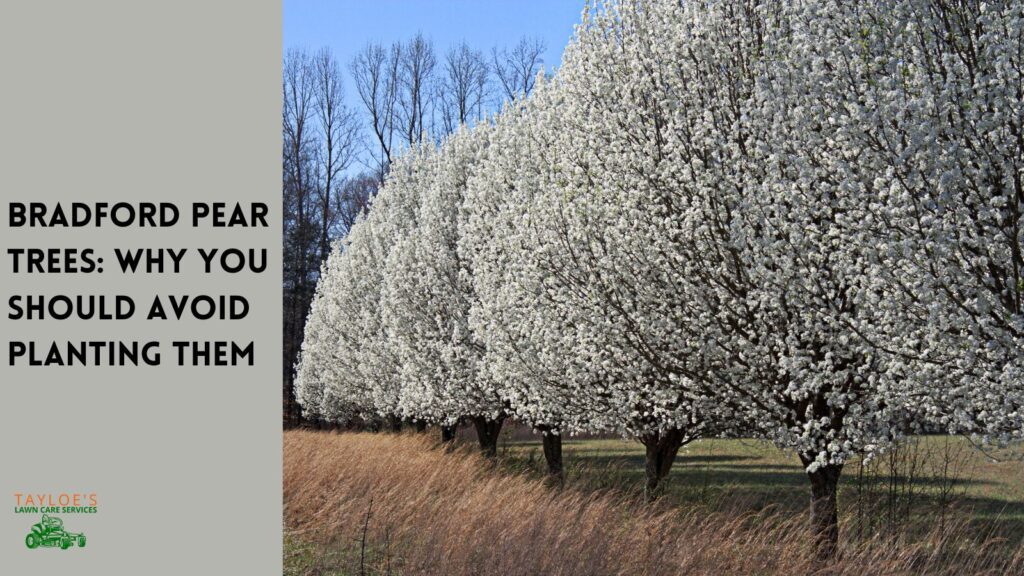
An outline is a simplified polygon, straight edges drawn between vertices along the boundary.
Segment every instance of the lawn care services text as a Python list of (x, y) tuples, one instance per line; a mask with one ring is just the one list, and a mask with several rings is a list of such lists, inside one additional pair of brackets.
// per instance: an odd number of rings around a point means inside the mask
[[(47, 293), (18, 293), (8, 296), (7, 320), (19, 322), (79, 320), (101, 323), (141, 320), (157, 328), (157, 323), (188, 321), (213, 322), (237, 322), (248, 318), (251, 306), (247, 295), (234, 293), (202, 293), (156, 292), (142, 296), (123, 293), (70, 293), (75, 287), (74, 275), (120, 274), (128, 285), (134, 275), (177, 275), (187, 270), (211, 276), (210, 284), (216, 285), (215, 275), (258, 275), (267, 271), (267, 248), (227, 246), (190, 247), (115, 247), (102, 250), (86, 246), (90, 229), (134, 229), (138, 231), (174, 228), (183, 230), (205, 228), (232, 230), (268, 227), (268, 206), (263, 203), (198, 202), (189, 204), (135, 202), (83, 203), (9, 202), (7, 224), (12, 230), (67, 229), (81, 235), (81, 241), (62, 247), (5, 246), (10, 275), (52, 275), (54, 291)], [(12, 340), (7, 342), (9, 366), (216, 366), (254, 366), (254, 345), (252, 341), (185, 339), (159, 340), (159, 331), (154, 329), (151, 339), (126, 340), (114, 339), (66, 340)], [(138, 244), (138, 233), (130, 244)]]

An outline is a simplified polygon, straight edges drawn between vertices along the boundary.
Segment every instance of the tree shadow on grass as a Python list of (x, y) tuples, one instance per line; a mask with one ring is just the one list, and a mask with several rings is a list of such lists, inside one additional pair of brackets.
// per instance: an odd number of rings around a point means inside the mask
[[(756, 512), (769, 509), (785, 513), (805, 513), (809, 500), (809, 485), (806, 475), (798, 463), (788, 464), (770, 453), (764, 457), (747, 454), (703, 454), (692, 451), (678, 456), (664, 487), (666, 501), (680, 505), (701, 505), (711, 509)], [(569, 482), (583, 489), (615, 489), (631, 494), (641, 494), (644, 479), (644, 457), (638, 448), (630, 445), (599, 447), (567, 441), (564, 446)], [(1024, 502), (1013, 502), (967, 494), (956, 499), (957, 507), (968, 514), (979, 528), (1018, 541), (1024, 538)], [(905, 476), (868, 476), (858, 480), (854, 474), (846, 472), (840, 485), (840, 507), (853, 508), (858, 490), (884, 498), (891, 483), (904, 486), (911, 481)], [(935, 494), (942, 480), (922, 475), (913, 479), (915, 510), (931, 513), (942, 504)], [(956, 481), (959, 490), (999, 484), (981, 477)], [(537, 459), (542, 459), (539, 442), (516, 442), (519, 453), (533, 451)]]

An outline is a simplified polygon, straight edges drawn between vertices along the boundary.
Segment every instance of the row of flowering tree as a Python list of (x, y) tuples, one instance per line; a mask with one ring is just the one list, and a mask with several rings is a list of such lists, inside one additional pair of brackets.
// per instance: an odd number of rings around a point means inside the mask
[(306, 412), (328, 419), (403, 419), (446, 426), (473, 421), (484, 450), (493, 453), (502, 421), (510, 417), (542, 431), (552, 473), (561, 473), (561, 435), (606, 431), (636, 438), (647, 448), (647, 490), (654, 495), (681, 445), (705, 436), (755, 435), (796, 453), (806, 468), (811, 490), (811, 528), (826, 556), (838, 543), (837, 488), (844, 462), (857, 454), (868, 457), (910, 433), (936, 429), (1001, 441), (1024, 433), (1024, 1), (919, 0), (720, 1), (622, 0), (588, 7), (556, 75), (488, 122), (405, 152), (370, 209), (328, 260), (311, 310), (295, 389)]

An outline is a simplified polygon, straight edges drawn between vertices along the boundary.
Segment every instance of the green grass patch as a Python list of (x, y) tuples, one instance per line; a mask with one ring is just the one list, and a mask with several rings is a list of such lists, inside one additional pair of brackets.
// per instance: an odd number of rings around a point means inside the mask
[[(982, 529), (1019, 541), (1024, 533), (1024, 449), (1019, 445), (983, 451), (964, 438), (943, 436), (917, 436), (892, 453), (879, 456), (870, 462), (852, 461), (845, 466), (840, 491), (840, 506), (845, 517), (877, 530), (881, 527), (901, 528), (966, 515)], [(703, 506), (711, 510), (759, 511), (769, 508), (799, 513), (808, 507), (809, 485), (796, 454), (778, 449), (769, 442), (749, 439), (709, 439), (692, 443), (680, 450), (662, 496), (665, 503), (683, 506)], [(644, 476), (644, 449), (638, 442), (619, 439), (564, 440), (563, 447), (567, 485), (589, 489), (613, 489), (640, 494)], [(543, 452), (539, 441), (508, 442), (503, 451), (503, 462), (510, 468), (541, 474), (544, 468)]]

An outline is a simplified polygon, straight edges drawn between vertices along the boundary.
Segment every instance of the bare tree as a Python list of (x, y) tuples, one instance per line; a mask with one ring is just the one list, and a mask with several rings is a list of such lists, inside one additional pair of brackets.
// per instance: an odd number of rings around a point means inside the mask
[(371, 43), (355, 56), (350, 64), (350, 68), (359, 97), (368, 114), (370, 127), (376, 140), (376, 149), (371, 154), (378, 180), (382, 182), (390, 164), (394, 147), (394, 136), (396, 128), (396, 110), (401, 86), (399, 78), (402, 52), (402, 44), (396, 43), (387, 48), (380, 44)]
[(376, 194), (379, 184), (375, 175), (368, 173), (362, 173), (346, 179), (339, 187), (334, 197), (334, 212), (337, 216), (334, 233), (335, 237), (344, 237), (355, 222), (359, 215), (369, 208), (369, 202)]
[(305, 313), (311, 297), (314, 279), (309, 276), (315, 254), (315, 236), (311, 215), (315, 148), (312, 119), (314, 115), (314, 77), (309, 55), (303, 51), (291, 50), (286, 55), (283, 65), (282, 85), (283, 99), (282, 139), (283, 143), (283, 175), (284, 275), (283, 281), (284, 333), (284, 412), (287, 426), (298, 421), (298, 407), (292, 392), (292, 370), (301, 341)]
[(308, 54), (299, 50), (292, 50), (286, 55), (283, 68), (283, 141), (285, 149), (285, 186), (296, 194), (305, 195), (309, 189), (309, 175), (307, 171), (311, 138), (309, 121), (312, 114), (313, 82)]
[(420, 142), (429, 131), (425, 121), (432, 105), (434, 74), (437, 61), (432, 43), (418, 32), (414, 37), (407, 42), (401, 50), (400, 59), (400, 74), (401, 88), (398, 113), (402, 122), (401, 129), (406, 142), (410, 145)]
[(541, 38), (530, 38), (523, 36), (515, 46), (510, 49), (506, 46), (500, 50), (496, 48), (492, 49), (492, 61), (495, 75), (498, 79), (504, 92), (505, 97), (509, 100), (528, 95), (532, 90), (536, 81), (536, 77), (543, 65), (543, 54), (546, 49), (546, 44)]
[(482, 117), (489, 71), (489, 67), (482, 52), (471, 48), (464, 42), (447, 51), (438, 86), (438, 98), (440, 102), (442, 127), (445, 133), (453, 133), (461, 124), (467, 124)]
[(429, 119), (434, 107), (437, 60), (432, 43), (419, 33), (405, 43), (393, 43), (388, 49), (379, 44), (369, 44), (352, 60), (350, 67), (360, 99), (368, 114), (377, 149), (373, 154), (373, 169), (377, 172), (378, 180), (382, 183), (393, 157), (397, 153), (395, 136), (399, 137), (397, 146), (414, 145), (430, 132)]
[(326, 260), (330, 250), (330, 232), (337, 219), (332, 200), (338, 190), (342, 173), (350, 166), (355, 158), (358, 126), (355, 114), (345, 106), (340, 68), (329, 49), (323, 47), (313, 59), (313, 70), (315, 90), (314, 102), (320, 137), (317, 148), (318, 179), (316, 189), (320, 219), (320, 231), (319, 244), (321, 261)]

